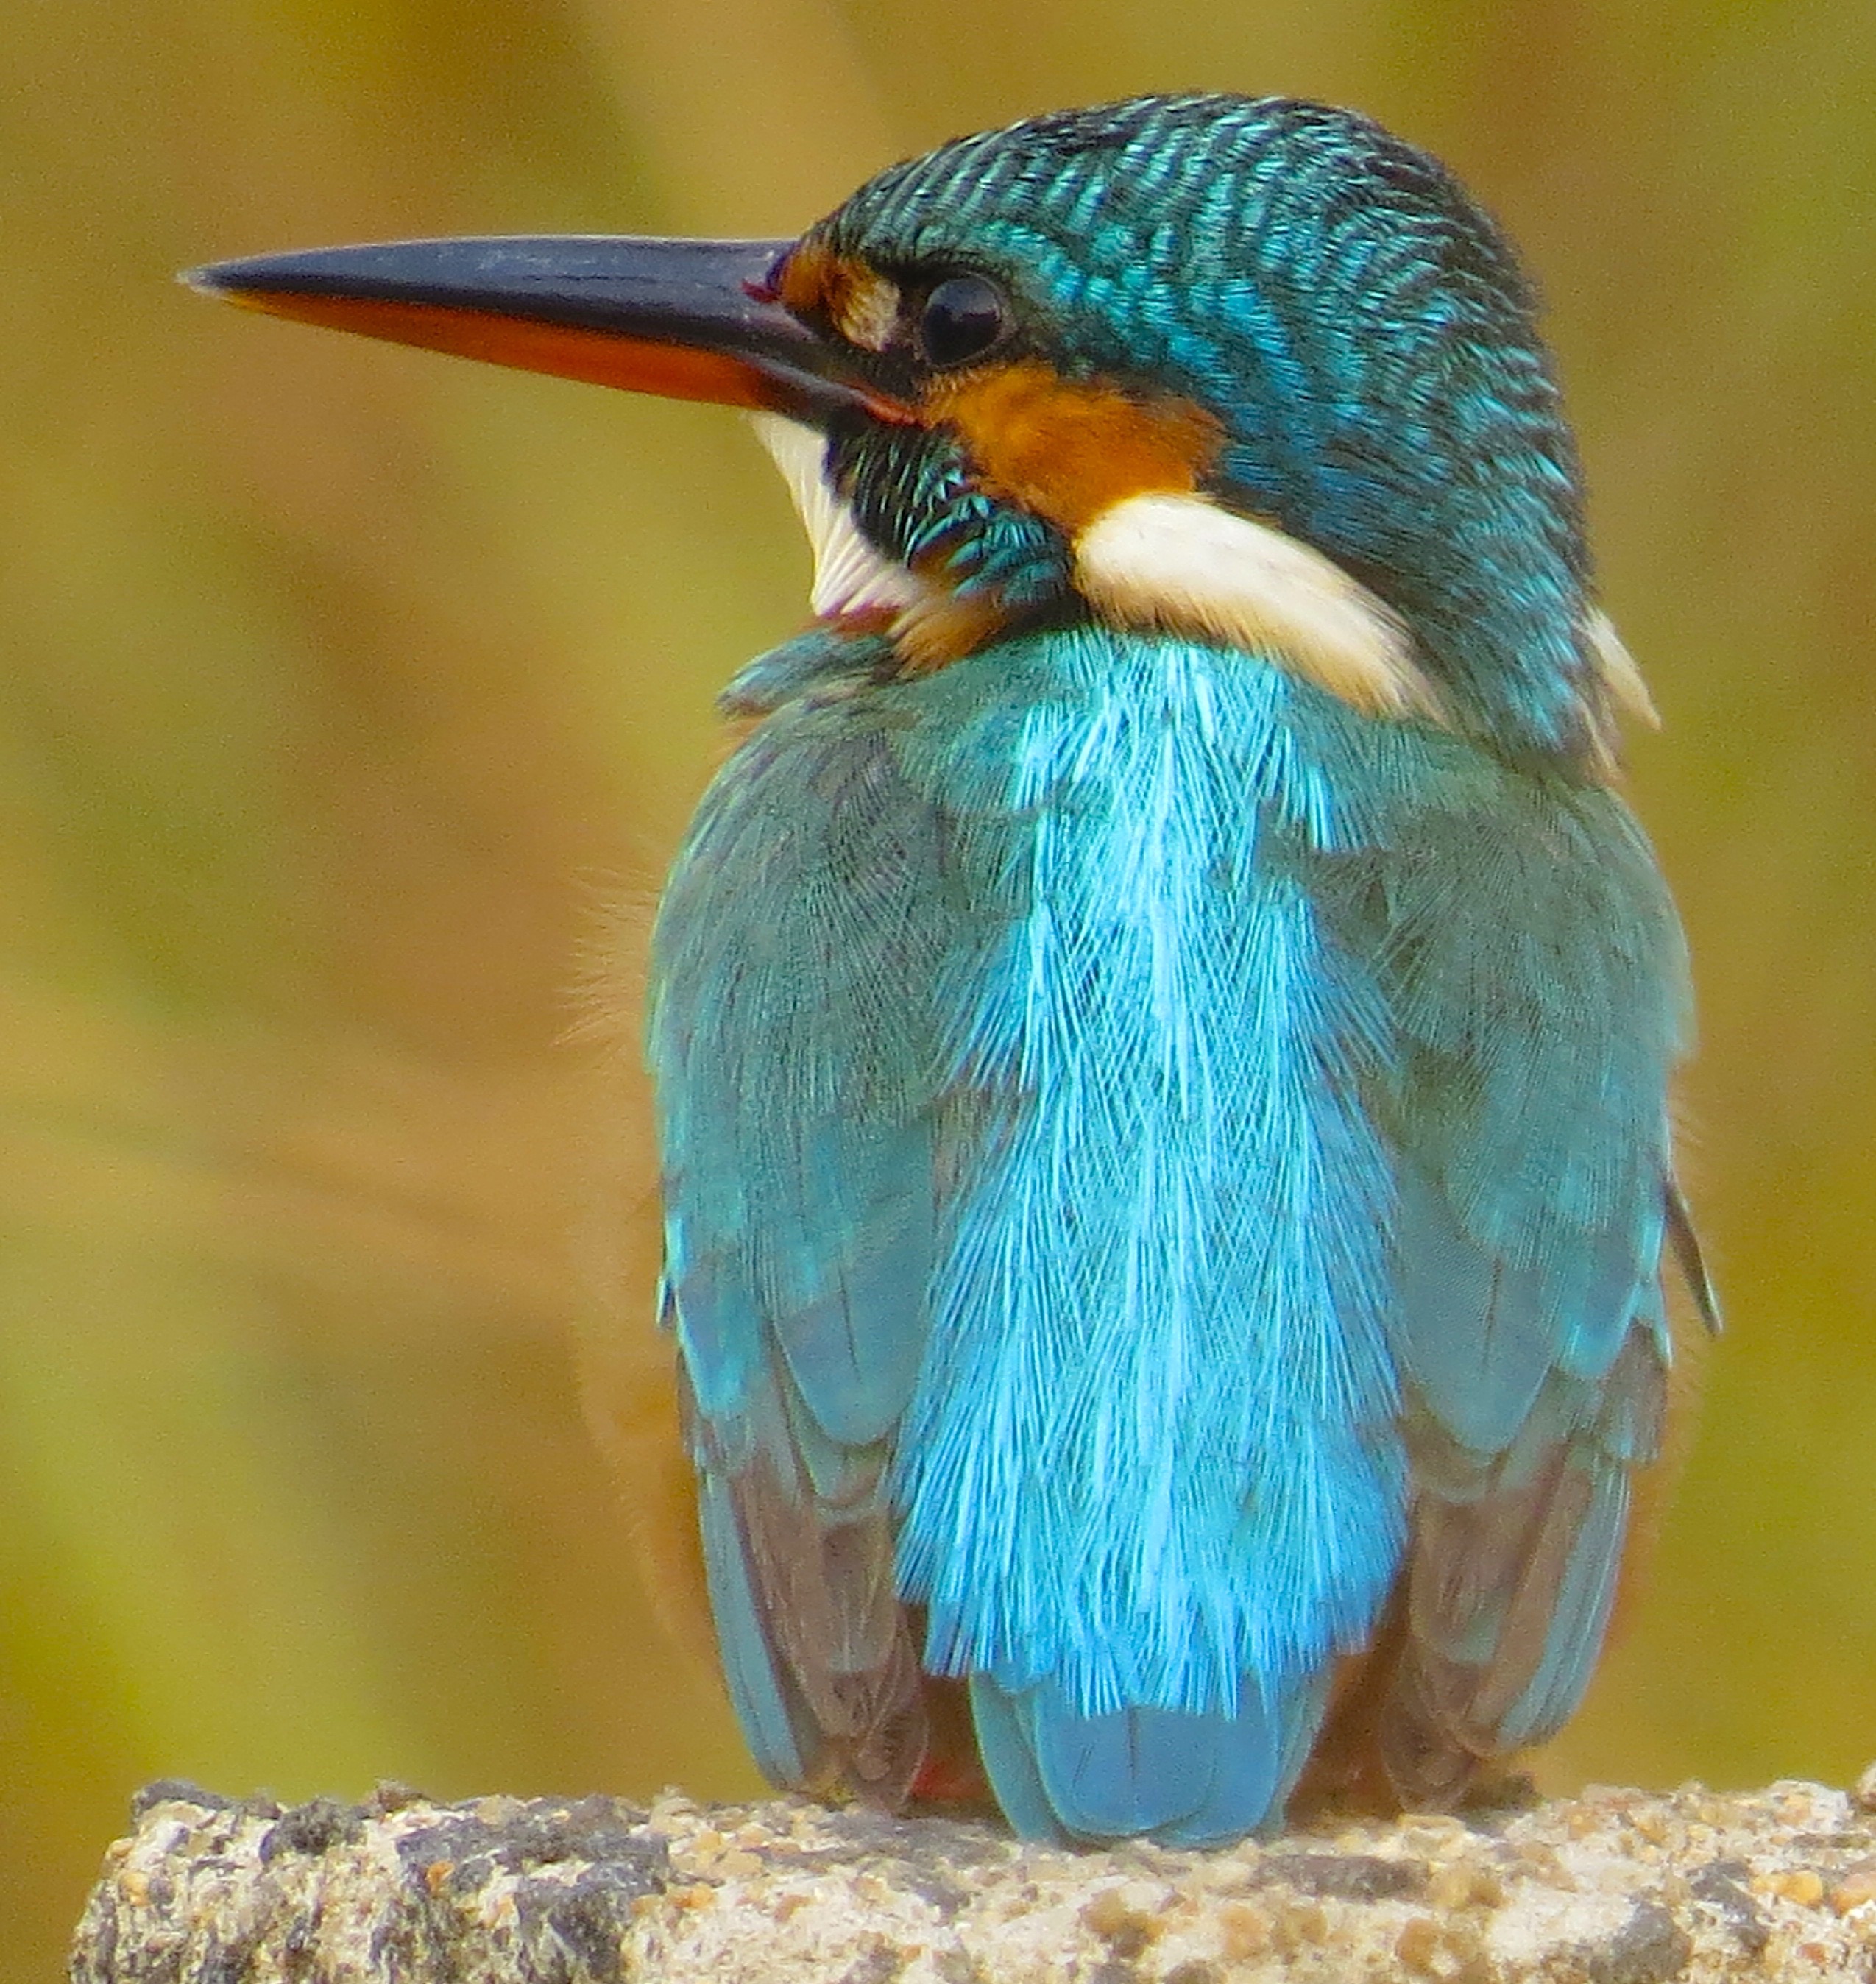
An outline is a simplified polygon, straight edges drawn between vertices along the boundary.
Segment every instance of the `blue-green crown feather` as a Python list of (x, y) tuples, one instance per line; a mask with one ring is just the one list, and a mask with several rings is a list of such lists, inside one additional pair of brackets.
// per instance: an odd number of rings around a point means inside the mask
[[(1058, 526), (987, 488), (959, 434), (843, 413), (830, 420), (827, 471), (876, 551), (995, 587), (1008, 617), (975, 651), (933, 673), (903, 670), (881, 635), (826, 627), (745, 671), (730, 699), (763, 719), (705, 799), (660, 912), (650, 1037), (665, 1148), (669, 1311), (686, 1366), (707, 1560), (732, 1692), (760, 1761), (778, 1780), (899, 1801), (923, 1781), (936, 1678), (965, 1682), (990, 1785), (1020, 1830), (1058, 1836), (1214, 1840), (1274, 1822), (1324, 1731), (1338, 1662), (1372, 1651), (1364, 1714), (1399, 1797), (1415, 1804), (1459, 1796), (1481, 1761), (1551, 1734), (1580, 1698), (1606, 1625), (1633, 1472), (1656, 1452), (1668, 1352), (1658, 1275), (1673, 1201), (1666, 1086), (1685, 1028), (1685, 967), (1674, 917), (1640, 830), (1592, 760), (1599, 724), (1575, 468), (1525, 285), (1495, 232), (1440, 168), (1357, 116), (1289, 101), (1148, 98), (968, 139), (880, 176), (809, 236), (897, 282), (977, 270), (1014, 300), (1002, 357), (1200, 407), (1224, 436), (1205, 494), (1326, 555), (1397, 612), (1447, 699), (1444, 722), (1352, 709), (1271, 650), (1106, 624), (1072, 592), (1072, 546)], [(889, 347), (849, 357), (910, 399), (914, 360)]]

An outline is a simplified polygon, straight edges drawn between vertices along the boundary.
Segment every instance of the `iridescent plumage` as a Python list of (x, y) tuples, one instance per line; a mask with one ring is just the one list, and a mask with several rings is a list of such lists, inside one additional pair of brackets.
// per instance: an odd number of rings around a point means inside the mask
[[(776, 1781), (896, 1804), (969, 1782), (974, 1758), (1017, 1829), (1036, 1835), (1212, 1842), (1280, 1821), (1294, 1786), (1450, 1803), (1492, 1760), (1551, 1735), (1579, 1701), (1604, 1637), (1636, 1473), (1657, 1454), (1671, 1346), (1660, 1280), (1666, 1236), (1708, 1301), (1673, 1178), (1667, 1085), (1687, 1027), (1682, 940), (1646, 840), (1611, 783), (1616, 715), (1647, 699), (1590, 592), (1575, 458), (1525, 283), (1497, 232), (1439, 166), (1356, 116), (1289, 99), (1146, 98), (966, 139), (883, 173), (776, 260), (742, 303), (668, 304), (675, 343), (736, 357), (716, 391), (796, 424), (771, 435), (818, 545), (816, 628), (745, 669), (724, 702), (756, 725), (706, 796), (673, 871), (656, 929), (649, 1041), (665, 1156), (666, 1319), (680, 1348), (710, 1590), (731, 1692), (760, 1764)], [(473, 299), (420, 256), (394, 287), (356, 250), (213, 273), (249, 297), (358, 295), (534, 317), (595, 332), (592, 276), (514, 307), (514, 244), (487, 243)], [(366, 327), (489, 355), (453, 331), (388, 330)], [(620, 266), (678, 266), (627, 243)], [(638, 289), (618, 335), (648, 336)]]
[(1444, 723), (1368, 718), (1295, 673), (1292, 659), (1102, 624), (1076, 606), (1067, 532), (992, 490), (953, 431), (847, 421), (828, 447), (828, 476), (880, 551), (1007, 605), (1007, 630), (936, 673), (901, 676), (871, 638), (782, 702), (705, 801), (661, 916), (652, 1054), (665, 1102), (672, 1315), (691, 1377), (712, 1583), (739, 1710), (772, 1776), (903, 1795), (920, 1758), (919, 1669), (967, 1678), (990, 1781), (1023, 1830), (1205, 1841), (1270, 1821), (1317, 1737), (1336, 1661), (1370, 1644), (1395, 1587), (1403, 1622), (1375, 1724), (1398, 1791), (1415, 1804), (1456, 1795), (1479, 1759), (1545, 1738), (1576, 1705), (1606, 1623), (1633, 1470), (1655, 1453), (1669, 1352), (1658, 1276), (1670, 1172), (1665, 1091), (1686, 1004), (1680, 937), (1644, 841), (1602, 776), (1610, 716), (1593, 643), (1573, 457), (1522, 283), (1493, 233), (1438, 169), (1355, 119), (1307, 106), (1188, 99), (1064, 116), (970, 140), (882, 176), (809, 237), (916, 291), (923, 270), (973, 268), (1016, 297), (1021, 333), (1064, 377), (1188, 397), (1224, 430), (1207, 491), (1328, 555), (1397, 612), (1441, 699)]

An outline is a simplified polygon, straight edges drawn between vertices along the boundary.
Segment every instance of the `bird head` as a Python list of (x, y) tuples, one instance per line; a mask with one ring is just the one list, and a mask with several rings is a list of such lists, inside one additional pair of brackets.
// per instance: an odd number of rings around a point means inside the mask
[(1514, 752), (1592, 759), (1605, 750), (1612, 702), (1645, 709), (1645, 692), (1590, 595), (1576, 461), (1526, 281), (1500, 233), (1439, 164), (1355, 114), (1289, 99), (1145, 97), (962, 139), (883, 172), (793, 243), (720, 243), (588, 237), (404, 243), (256, 258), (197, 272), (198, 285), (263, 310), (517, 366), (755, 409), (816, 544), (816, 613), (892, 638), (906, 669), (941, 667), (1020, 625), (1087, 619), (1245, 648), (1379, 716), (1445, 723)]

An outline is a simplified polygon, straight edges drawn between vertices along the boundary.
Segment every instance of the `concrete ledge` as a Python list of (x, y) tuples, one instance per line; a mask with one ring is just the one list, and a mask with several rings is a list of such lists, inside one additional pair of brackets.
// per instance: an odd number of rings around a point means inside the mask
[(137, 1831), (112, 1847), (74, 1944), (75, 1984), (621, 1984), (631, 1979), (739, 1984), (1252, 1984), (1265, 1980), (1448, 1980), (1450, 1984), (1649, 1984), (1740, 1979), (1876, 1984), (1876, 1766), (1851, 1794), (1794, 1781), (1744, 1797), (1688, 1787), (1666, 1798), (1616, 1789), (1513, 1811), (1342, 1825), (1204, 1854), (1135, 1846), (1080, 1854), (1018, 1845), (992, 1827), (831, 1810), (789, 1799), (745, 1807), (703, 1807), (672, 1795), (647, 1808), (595, 1796), (575, 1801), (496, 1797), (442, 1805), (389, 1785), (362, 1806), (227, 1801), (186, 1785), (154, 1785), (137, 1801)]

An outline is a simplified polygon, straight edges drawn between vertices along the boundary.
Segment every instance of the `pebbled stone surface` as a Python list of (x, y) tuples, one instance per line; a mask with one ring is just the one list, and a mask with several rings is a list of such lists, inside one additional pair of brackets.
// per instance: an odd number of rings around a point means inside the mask
[(169, 1780), (139, 1795), (133, 1834), (112, 1845), (74, 1942), (73, 1984), (1716, 1984), (1726, 1979), (1876, 1984), (1876, 1769), (1848, 1794), (1792, 1781), (1743, 1797), (1688, 1786), (1667, 1797), (1610, 1788), (1522, 1810), (1330, 1826), (1205, 1853), (1139, 1845), (1079, 1853), (1019, 1845), (991, 1826), (826, 1809), (799, 1800), (708, 1808), (670, 1794), (648, 1807), (599, 1797), (434, 1804), (404, 1786), (384, 1785), (366, 1803), (236, 1801)]

